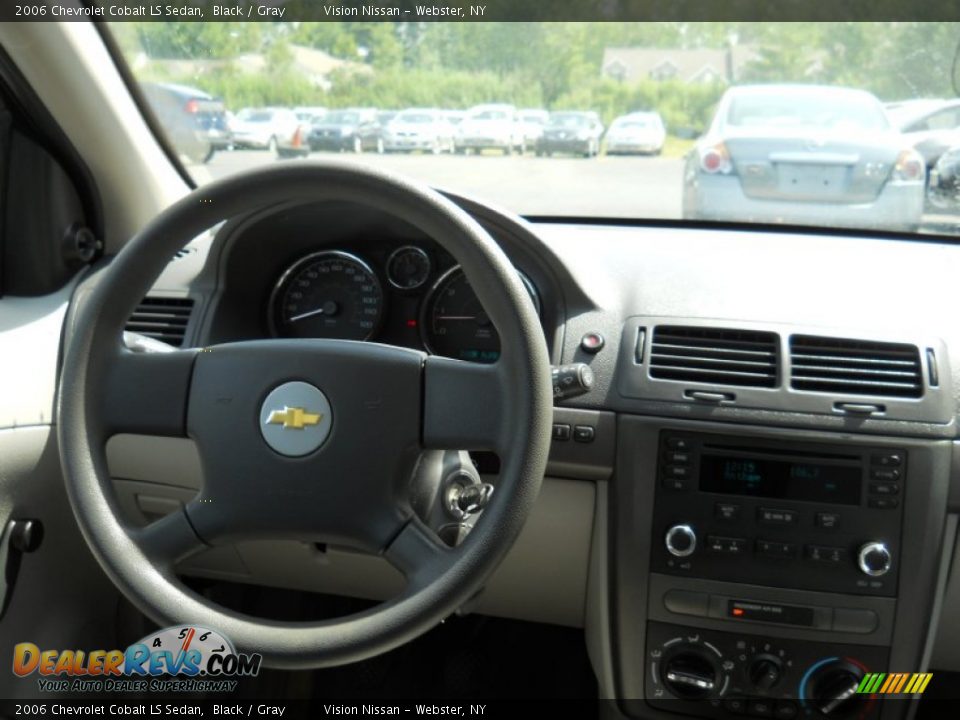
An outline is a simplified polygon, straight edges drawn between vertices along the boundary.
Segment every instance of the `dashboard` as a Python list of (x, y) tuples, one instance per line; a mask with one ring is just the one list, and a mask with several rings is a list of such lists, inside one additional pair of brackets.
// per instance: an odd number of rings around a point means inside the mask
[[(423, 350), (431, 354), (480, 363), (496, 362), (500, 351), (499, 336), (456, 261), (433, 240), (410, 226), (367, 210), (334, 203), (318, 206), (294, 208), (249, 221), (234, 229), (224, 248), (223, 287), (209, 321), (209, 340), (216, 342), (269, 337), (341, 339), (378, 342)], [(556, 298), (551, 279), (540, 264), (521, 258), (517, 271), (546, 327), (559, 316), (555, 305), (544, 314), (541, 296)]]
[[(960, 669), (960, 564), (954, 551), (960, 499), (960, 446), (957, 429), (960, 385), (960, 333), (952, 294), (960, 247), (934, 241), (750, 229), (527, 221), (456, 196), (452, 197), (492, 234), (518, 269), (541, 319), (553, 364), (587, 364), (596, 380), (586, 394), (555, 402), (553, 443), (539, 506), (513, 551), (471, 610), (582, 627), (604, 697), (618, 697), (622, 713), (636, 717), (899, 717), (909, 706), (864, 704), (855, 692), (868, 673), (927, 668)], [(186, 346), (275, 337), (333, 337), (396, 344), (472, 362), (495, 362), (500, 341), (453, 259), (432, 238), (392, 218), (344, 203), (274, 208), (224, 224), (191, 244), (168, 267), (146, 301), (188, 306), (175, 339)], [(288, 546), (257, 550), (247, 547), (181, 570), (202, 576), (380, 598), (392, 587), (374, 561), (328, 549), (318, 576), (316, 550)], [(143, 495), (163, 493), (136, 468), (146, 446), (113, 453), (122, 494), (132, 509)], [(170, 495), (181, 500), (192, 492), (185, 485)]]

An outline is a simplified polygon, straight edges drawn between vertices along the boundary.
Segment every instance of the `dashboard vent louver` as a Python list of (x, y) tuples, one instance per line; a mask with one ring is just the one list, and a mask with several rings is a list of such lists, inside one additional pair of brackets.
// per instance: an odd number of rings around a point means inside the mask
[(654, 330), (650, 354), (649, 371), (651, 377), (659, 379), (715, 384), (771, 388), (777, 385), (779, 339), (777, 333), (721, 328), (657, 325)]
[(146, 297), (136, 308), (125, 326), (126, 331), (139, 333), (176, 347), (182, 346), (194, 303), (192, 299), (184, 298)]
[(919, 398), (923, 395), (922, 371), (919, 350), (915, 345), (802, 335), (795, 335), (790, 338), (791, 372), (791, 388), (798, 390), (847, 394)]

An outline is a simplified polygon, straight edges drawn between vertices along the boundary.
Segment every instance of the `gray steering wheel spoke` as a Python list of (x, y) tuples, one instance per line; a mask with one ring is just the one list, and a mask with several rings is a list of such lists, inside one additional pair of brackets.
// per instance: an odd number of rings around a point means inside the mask
[(121, 349), (108, 365), (104, 377), (104, 387), (98, 399), (100, 404), (99, 413), (107, 436), (121, 432), (180, 437), (186, 434), (187, 403), (193, 367), (198, 351), (193, 349), (162, 353), (136, 353)]
[(384, 557), (407, 578), (408, 592), (425, 586), (444, 571), (455, 559), (456, 551), (442, 544), (437, 536), (418, 518), (414, 517), (407, 522), (385, 550)]
[(195, 553), (208, 547), (208, 543), (198, 536), (188, 518), (191, 508), (197, 507), (197, 500), (192, 500), (186, 506), (147, 525), (130, 531), (130, 535), (148, 558), (161, 567), (171, 568), (179, 561)]
[(509, 442), (504, 431), (510, 426), (505, 415), (511, 404), (504, 395), (509, 391), (504, 378), (504, 370), (500, 363), (490, 365), (471, 363), (433, 355), (425, 361), (424, 372), (423, 445), (429, 449), (487, 450), (502, 452)]

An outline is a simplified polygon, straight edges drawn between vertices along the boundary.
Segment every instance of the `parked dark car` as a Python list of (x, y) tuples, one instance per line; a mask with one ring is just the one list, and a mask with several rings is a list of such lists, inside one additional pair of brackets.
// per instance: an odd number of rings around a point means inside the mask
[(578, 154), (587, 157), (594, 157), (599, 153), (601, 136), (604, 128), (596, 112), (566, 111), (551, 113), (549, 120), (536, 144), (536, 152), (538, 156), (560, 153)]
[(927, 193), (927, 200), (930, 207), (935, 210), (953, 213), (960, 212), (960, 144), (943, 152), (934, 166), (930, 169)]
[(374, 150), (379, 153), (383, 152), (382, 126), (379, 120), (377, 110), (370, 108), (352, 108), (341, 110), (332, 110), (319, 122), (314, 125), (310, 135), (310, 146), (312, 150), (345, 151), (360, 153), (366, 150)]
[(144, 82), (140, 85), (151, 108), (176, 150), (192, 163), (207, 163), (217, 151), (230, 147), (232, 142), (223, 102), (197, 88), (175, 84)]

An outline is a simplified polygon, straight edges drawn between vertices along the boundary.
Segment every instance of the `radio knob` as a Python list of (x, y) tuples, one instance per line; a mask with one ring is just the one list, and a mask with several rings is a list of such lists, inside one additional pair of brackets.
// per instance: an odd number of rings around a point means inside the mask
[(696, 548), (696, 534), (691, 526), (684, 524), (678, 524), (669, 528), (665, 536), (665, 542), (666, 548), (671, 555), (678, 557), (686, 557), (692, 554)]
[(891, 554), (886, 545), (880, 542), (870, 542), (865, 544), (860, 548), (858, 556), (858, 565), (861, 571), (865, 574), (872, 577), (878, 577), (884, 575), (890, 570), (892, 559)]

